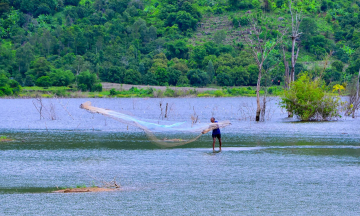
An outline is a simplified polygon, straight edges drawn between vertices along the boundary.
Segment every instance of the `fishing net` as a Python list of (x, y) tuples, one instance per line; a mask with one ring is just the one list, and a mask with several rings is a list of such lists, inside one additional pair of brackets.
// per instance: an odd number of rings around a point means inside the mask
[(142, 119), (135, 117), (122, 113), (102, 108), (91, 106), (91, 102), (85, 102), (79, 107), (89, 111), (93, 113), (98, 113), (112, 118), (118, 121), (128, 125), (134, 126), (143, 130), (146, 134), (149, 139), (154, 143), (162, 147), (173, 147), (187, 144), (193, 142), (198, 139), (201, 135), (209, 132), (215, 129), (225, 127), (231, 124), (230, 121), (224, 121), (213, 123), (206, 123), (182, 122), (161, 121), (159, 120)]

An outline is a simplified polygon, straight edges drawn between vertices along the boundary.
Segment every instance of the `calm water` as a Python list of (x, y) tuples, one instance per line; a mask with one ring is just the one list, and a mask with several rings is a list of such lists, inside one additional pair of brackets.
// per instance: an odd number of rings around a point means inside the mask
[[(286, 118), (285, 111), (278, 108), (276, 98), (269, 103), (266, 122), (256, 123), (248, 119), (253, 117), (255, 106), (255, 98), (199, 98), (167, 99), (88, 99), (96, 106), (120, 111), (144, 118), (153, 119), (161, 119), (160, 103), (169, 105), (168, 119), (172, 121), (188, 121), (195, 110), (201, 122), (207, 122), (212, 115), (219, 120), (231, 120), (233, 124), (229, 127), (222, 129), (224, 146), (222, 153), (212, 154), (210, 134), (204, 135), (196, 142), (175, 148), (161, 149), (147, 140), (143, 132), (100, 115), (92, 114), (79, 108), (84, 99), (43, 100), (46, 108), (43, 113), (45, 119), (40, 120), (32, 100), (0, 100), (0, 134), (16, 139), (15, 143), (0, 143), (0, 215), (360, 215), (360, 120), (347, 118), (332, 122), (314, 122), (302, 123)], [(115, 177), (122, 185), (122, 190), (115, 192), (71, 194), (54, 194), (48, 192), (58, 187), (74, 187), (85, 184), (89, 186), (93, 184), (93, 178), (110, 181)]]

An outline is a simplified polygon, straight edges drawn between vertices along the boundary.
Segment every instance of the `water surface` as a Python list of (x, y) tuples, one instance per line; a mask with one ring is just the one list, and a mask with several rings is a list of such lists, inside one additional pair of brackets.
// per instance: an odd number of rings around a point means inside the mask
[[(168, 116), (170, 121), (189, 121), (195, 110), (201, 122), (207, 122), (212, 115), (218, 120), (232, 120), (232, 126), (222, 129), (224, 146), (222, 153), (212, 153), (211, 144), (211, 134), (204, 135), (197, 141), (180, 147), (163, 149), (149, 142), (142, 131), (103, 116), (89, 113), (79, 108), (84, 99), (51, 99), (43, 101), (45, 105), (54, 107), (56, 118), (52, 121), (50, 114), (44, 116), (48, 119), (40, 119), (32, 100), (0, 100), (0, 135), (5, 135), (17, 141), (0, 144), (0, 215), (177, 215), (360, 215), (360, 144), (360, 120), (347, 118), (338, 121), (301, 123), (287, 118), (285, 111), (278, 108), (276, 99), (271, 101), (265, 122), (256, 123), (248, 120), (253, 116), (255, 105), (253, 98), (200, 98), (165, 99), (90, 99), (95, 106), (122, 111), (142, 118), (161, 119), (159, 104), (168, 104), (172, 107)], [(122, 191), (116, 192), (69, 194), (54, 194), (49, 192), (59, 187), (96, 184), (96, 179), (110, 181), (115, 177), (122, 185)]]

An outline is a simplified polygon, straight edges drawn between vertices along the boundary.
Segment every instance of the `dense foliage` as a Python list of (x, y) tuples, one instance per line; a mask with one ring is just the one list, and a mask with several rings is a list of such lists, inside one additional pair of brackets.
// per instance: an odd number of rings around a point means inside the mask
[[(235, 32), (248, 25), (250, 14), (260, 17), (265, 14), (272, 18), (274, 25), (289, 26), (288, 1), (282, 0), (268, 0), (264, 1), (252, 0), (181, 0), (177, 1), (161, 0), (0, 0), (0, 73), (3, 79), (8, 78), (6, 86), (14, 86), (15, 81), (24, 86), (66, 86), (75, 82), (77, 87), (83, 91), (97, 91), (101, 89), (99, 81), (134, 84), (192, 86), (205, 86), (209, 84), (215, 84), (223, 86), (255, 86), (257, 79), (257, 67), (247, 48), (234, 36), (230, 36), (230, 32)], [(360, 66), (360, 34), (358, 30), (360, 26), (359, 2), (350, 0), (320, 1), (294, 1), (294, 9), (301, 9), (306, 17), (301, 24), (302, 37), (300, 57), (296, 68), (298, 73), (303, 69), (316, 70), (311, 62), (324, 59), (331, 50), (335, 50), (331, 65), (325, 72), (324, 77), (327, 84), (333, 85), (344, 82), (349, 82)], [(275, 86), (283, 82), (284, 63), (280, 63), (267, 77)], [(225, 16), (224, 27), (218, 27), (207, 18)], [(274, 58), (268, 61), (281, 61), (280, 51), (275, 50)], [(350, 57), (344, 49), (345, 45), (356, 51)], [(205, 30), (198, 27), (205, 23), (209, 25), (211, 30)], [(289, 51), (291, 44), (286, 40), (285, 45)], [(276, 37), (278, 32), (274, 29), (272, 37)], [(345, 64), (350, 64), (345, 71)]]
[(21, 89), (21, 88), (18, 82), (14, 80), (9, 80), (4, 74), (0, 74), (0, 96), (7, 96), (14, 95), (18, 95)]
[(305, 73), (300, 76), (299, 79), (291, 83), (289, 90), (285, 90), (281, 103), (288, 111), (293, 112), (296, 116), (302, 120), (306, 121), (311, 120), (328, 120), (334, 117), (339, 117), (338, 109), (340, 104), (340, 97), (335, 97), (327, 96), (324, 90), (321, 85), (321, 80), (317, 79), (313, 80)]

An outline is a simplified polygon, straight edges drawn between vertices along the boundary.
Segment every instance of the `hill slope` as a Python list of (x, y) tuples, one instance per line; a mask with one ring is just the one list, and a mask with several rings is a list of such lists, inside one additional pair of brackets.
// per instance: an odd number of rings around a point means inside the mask
[[(22, 85), (29, 86), (35, 85), (44, 86), (65, 86), (77, 82), (77, 86), (83, 90), (95, 90), (101, 87), (94, 85), (100, 81), (131, 84), (193, 86), (205, 86), (211, 83), (229, 86), (256, 85), (257, 73), (256, 65), (239, 35), (247, 31), (249, 18), (253, 16), (258, 17), (260, 22), (265, 15), (270, 18), (272, 26), (290, 27), (290, 18), (287, 1), (229, 0), (182, 0), (178, 1), (162, 0), (35, 0), (0, 0), (0, 47), (0, 75), (1, 79), (0, 86), (13, 88), (17, 84), (6, 79), (12, 78)], [(303, 12), (304, 18), (300, 27), (302, 32), (300, 54), (296, 72), (310, 70), (315, 74), (319, 72), (314, 62), (324, 60), (330, 51), (334, 52), (324, 76), (325, 83), (332, 84), (349, 82), (360, 66), (360, 35), (359, 28), (360, 24), (359, 1), (346, 0), (326, 1), (313, 1), (305, 0), (293, 2), (293, 9)], [(284, 64), (280, 63), (266, 78), (273, 84), (283, 83), (284, 78)], [(274, 61), (281, 61), (282, 50), (276, 50)], [(350, 57), (347, 53), (346, 46), (355, 51)], [(283, 43), (289, 51), (290, 46), (288, 37)], [(274, 28), (274, 38), (277, 30)]]

